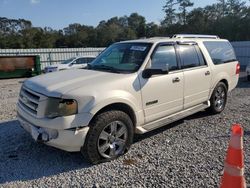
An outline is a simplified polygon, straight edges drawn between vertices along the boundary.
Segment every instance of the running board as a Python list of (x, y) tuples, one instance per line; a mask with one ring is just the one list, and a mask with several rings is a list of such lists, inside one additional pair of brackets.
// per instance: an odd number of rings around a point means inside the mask
[(176, 121), (184, 118), (198, 112), (203, 110), (209, 107), (210, 106), (210, 102), (208, 101), (204, 103), (203, 103), (185, 110), (176, 113), (158, 120), (151, 122), (142, 126), (136, 128), (136, 133), (141, 134), (143, 134), (147, 132), (161, 127)]

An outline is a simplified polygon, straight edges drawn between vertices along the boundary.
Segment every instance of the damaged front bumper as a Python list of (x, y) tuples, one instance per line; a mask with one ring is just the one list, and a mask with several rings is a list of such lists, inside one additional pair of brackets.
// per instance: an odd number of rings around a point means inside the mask
[[(21, 126), (28, 132), (29, 132), (35, 141), (41, 142), (47, 145), (55, 147), (66, 151), (73, 152), (80, 151), (80, 150), (84, 143), (86, 136), (88, 132), (89, 128), (88, 126), (84, 126), (80, 128), (55, 129), (54, 126), (50, 126), (54, 128), (51, 128), (47, 126), (49, 125), (44, 122), (44, 126), (38, 126), (42, 124), (41, 119), (39, 120), (39, 125), (34, 125), (36, 124), (32, 123), (33, 119), (29, 121), (18, 112), (18, 113), (17, 117), (19, 121)], [(67, 125), (61, 125), (60, 124), (56, 126), (64, 127)]]

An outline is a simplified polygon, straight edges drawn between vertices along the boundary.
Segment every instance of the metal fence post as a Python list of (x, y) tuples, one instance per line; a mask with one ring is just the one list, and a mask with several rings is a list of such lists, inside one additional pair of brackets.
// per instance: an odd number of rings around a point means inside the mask
[(49, 52), (49, 64), (52, 65), (51, 52)]

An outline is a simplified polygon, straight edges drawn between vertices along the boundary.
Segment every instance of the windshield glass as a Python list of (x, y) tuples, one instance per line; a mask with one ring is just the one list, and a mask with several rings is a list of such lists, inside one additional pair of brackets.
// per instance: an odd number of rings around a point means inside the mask
[(102, 70), (106, 70), (114, 72), (133, 72), (137, 71), (143, 62), (150, 49), (152, 45), (151, 43), (116, 43), (107, 48), (104, 52), (99, 55), (93, 62), (89, 64), (91, 68), (91, 69)]
[(68, 59), (62, 62), (61, 64), (68, 64), (72, 62), (75, 58), (71, 58), (69, 59)]

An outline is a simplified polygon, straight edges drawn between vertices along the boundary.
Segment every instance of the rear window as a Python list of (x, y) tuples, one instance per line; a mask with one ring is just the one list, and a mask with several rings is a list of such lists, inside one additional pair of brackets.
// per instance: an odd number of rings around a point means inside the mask
[(205, 41), (204, 44), (210, 55), (212, 59), (214, 64), (221, 64), (234, 61), (236, 60), (236, 57), (233, 49), (230, 43), (225, 41)]

